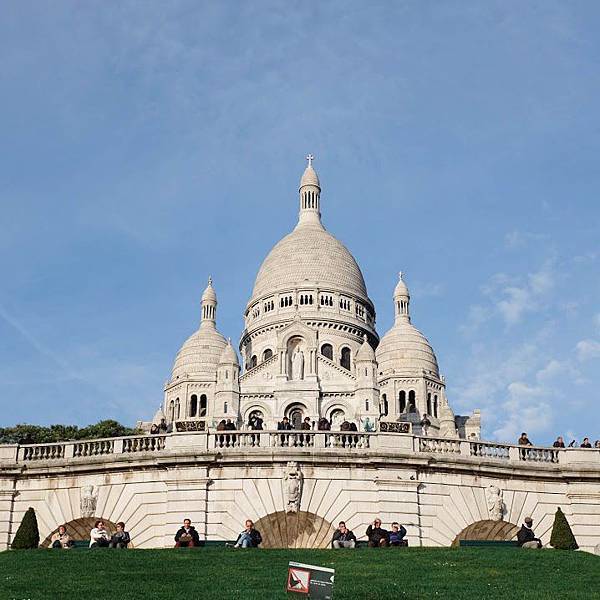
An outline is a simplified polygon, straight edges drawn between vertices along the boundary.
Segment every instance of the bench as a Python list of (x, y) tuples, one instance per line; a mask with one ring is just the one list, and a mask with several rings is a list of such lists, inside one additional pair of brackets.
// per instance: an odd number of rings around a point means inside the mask
[(518, 541), (514, 540), (459, 540), (459, 547), (464, 547), (519, 547)]

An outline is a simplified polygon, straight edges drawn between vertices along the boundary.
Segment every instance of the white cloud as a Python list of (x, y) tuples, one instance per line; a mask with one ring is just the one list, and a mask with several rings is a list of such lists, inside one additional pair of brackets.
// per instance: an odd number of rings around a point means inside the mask
[(600, 358), (600, 342), (590, 339), (585, 339), (578, 342), (575, 349), (577, 357), (577, 359), (581, 362), (597, 358)]
[(530, 242), (538, 242), (547, 239), (547, 236), (543, 234), (513, 230), (505, 235), (504, 242), (506, 248), (513, 250), (522, 248)]

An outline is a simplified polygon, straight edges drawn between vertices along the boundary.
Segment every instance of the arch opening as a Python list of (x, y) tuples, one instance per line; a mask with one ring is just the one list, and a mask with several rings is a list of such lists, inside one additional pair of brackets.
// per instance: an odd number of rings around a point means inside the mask
[(334, 528), (330, 522), (315, 514), (304, 511), (300, 511), (296, 513), (288, 513), (280, 511), (264, 516), (255, 523), (255, 527), (259, 530), (263, 538), (262, 548), (325, 548), (329, 547)]

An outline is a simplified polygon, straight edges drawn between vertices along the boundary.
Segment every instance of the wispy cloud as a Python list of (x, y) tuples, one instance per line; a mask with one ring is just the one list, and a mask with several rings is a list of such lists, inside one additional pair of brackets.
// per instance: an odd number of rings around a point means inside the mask
[(576, 346), (576, 352), (578, 360), (582, 362), (598, 358), (600, 358), (600, 342), (592, 339), (585, 339), (578, 342)]

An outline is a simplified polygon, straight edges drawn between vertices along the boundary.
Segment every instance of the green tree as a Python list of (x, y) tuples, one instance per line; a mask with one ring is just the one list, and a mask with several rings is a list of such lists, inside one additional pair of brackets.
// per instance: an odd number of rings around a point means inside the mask
[(24, 516), (11, 545), (11, 549), (33, 549), (38, 548), (40, 539), (36, 515), (33, 508), (29, 507)]
[(560, 507), (558, 507), (556, 512), (550, 541), (550, 545), (555, 549), (570, 550), (575, 550), (579, 548), (570, 526), (565, 516)]

